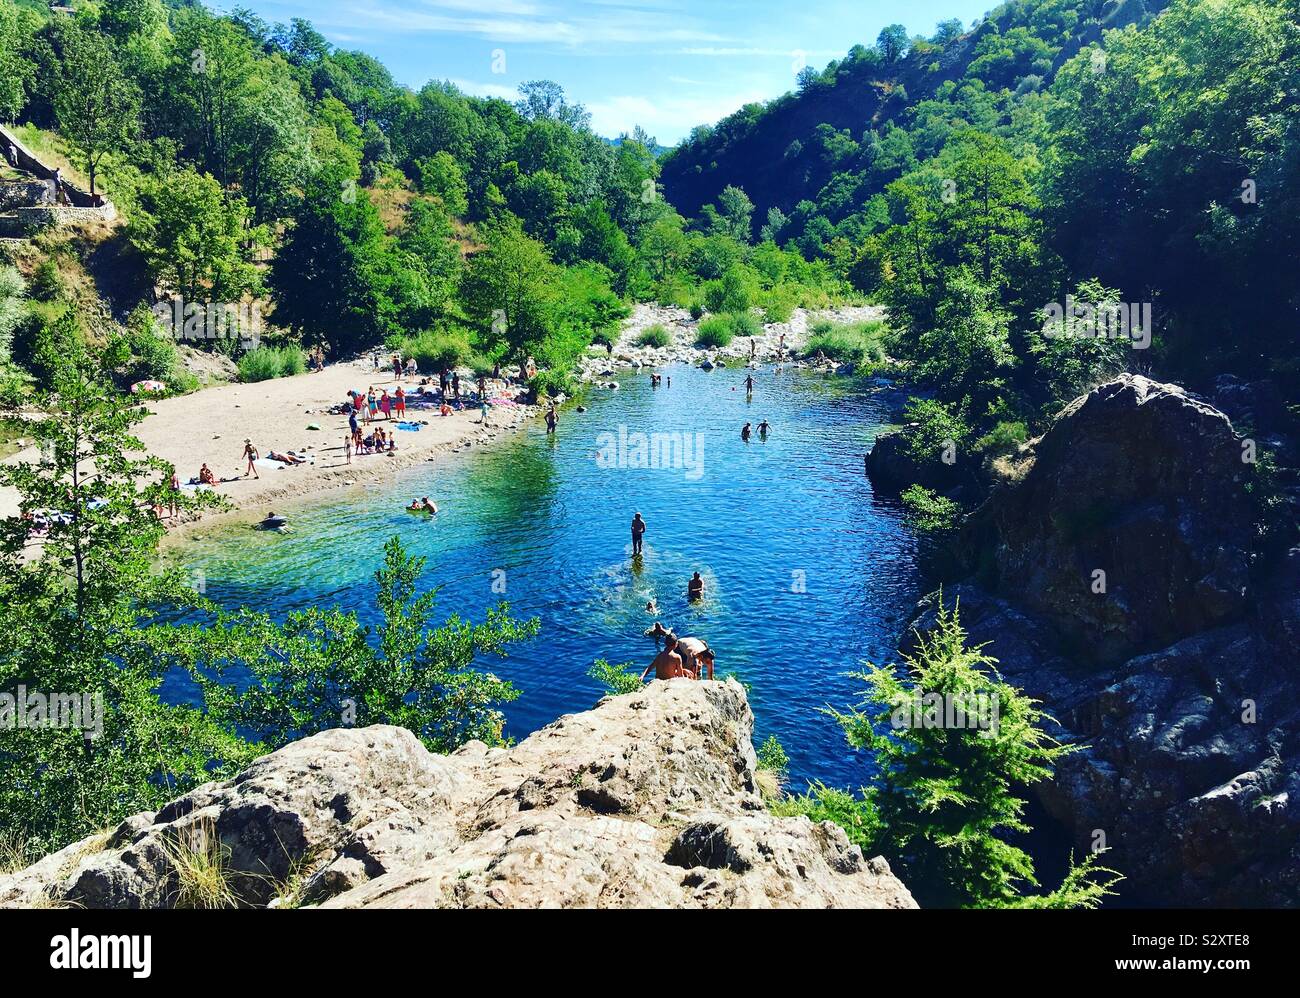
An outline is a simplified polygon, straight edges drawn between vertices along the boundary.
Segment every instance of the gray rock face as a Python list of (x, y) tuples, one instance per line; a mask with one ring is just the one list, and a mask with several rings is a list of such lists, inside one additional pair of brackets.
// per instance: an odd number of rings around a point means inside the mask
[(430, 754), (408, 730), (386, 726), (323, 732), (264, 757), (231, 782), (205, 785), (153, 814), (137, 815), (107, 835), (76, 844), (0, 881), (0, 905), (62, 904), (120, 908), (179, 906), (192, 896), (184, 857), (220, 853), (225, 883), (243, 906), (318, 904), (327, 907), (916, 907), (910, 895), (881, 858), (867, 860), (836, 825), (768, 815), (754, 785), (753, 716), (739, 684), (676, 680), (603, 701), (590, 711), (563, 717), (508, 751), (471, 743), (449, 757)]
[[(976, 516), (971, 535), (990, 574), (944, 591), (945, 604), (957, 600), (972, 643), (988, 642), (1006, 680), (1038, 699), (1060, 724), (1052, 734), (1081, 748), (1060, 760), (1054, 780), (1034, 787), (1046, 808), (1068, 828), (1080, 850), (1104, 839), (1107, 863), (1128, 875), (1120, 893), (1146, 904), (1300, 906), (1300, 677), (1293, 658), (1300, 634), (1300, 548), (1269, 576), (1250, 583), (1254, 528), (1239, 440), (1224, 414), (1175, 387), (1128, 375), (1074, 402), (1034, 447), (1033, 466), (1017, 486), (996, 490)], [(1106, 571), (1106, 592), (1096, 594), (1089, 585), (1094, 567)], [(917, 627), (933, 622), (934, 596), (923, 601)]]
[(1020, 483), (996, 493), (974, 519), (976, 527), (991, 527), (996, 592), (1046, 620), (1094, 660), (1115, 662), (1241, 616), (1247, 604), (1253, 540), (1253, 509), (1247, 485), (1253, 470), (1243, 460), (1243, 447), (1226, 415), (1177, 387), (1126, 374), (1072, 403), (1034, 446), (1034, 463)]

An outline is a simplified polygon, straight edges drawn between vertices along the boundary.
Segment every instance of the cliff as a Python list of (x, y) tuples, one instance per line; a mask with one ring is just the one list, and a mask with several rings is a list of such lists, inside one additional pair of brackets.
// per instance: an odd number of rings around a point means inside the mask
[(917, 907), (881, 858), (866, 859), (836, 825), (768, 815), (756, 787), (751, 712), (743, 688), (733, 681), (709, 683), (675, 680), (602, 701), (588, 712), (564, 716), (507, 751), (472, 742), (450, 756), (431, 755), (408, 730), (386, 726), (326, 731), (263, 757), (233, 781), (206, 784), (154, 813), (135, 815), (107, 834), (77, 843), (0, 882), (0, 906), (73, 905), (95, 908), (180, 907), (215, 901), (249, 907), (305, 905), (354, 908), (669, 907)]
[[(1276, 454), (1290, 451), (1290, 415), (1267, 394), (1227, 379), (1208, 400), (1140, 376), (1126, 375), (1073, 402), (1022, 457), (1029, 470), (1015, 483), (996, 489), (972, 516), (961, 541), (982, 571), (943, 592), (945, 604), (957, 601), (973, 643), (988, 642), (1006, 679), (1043, 703), (1060, 724), (1052, 734), (1081, 748), (1061, 761), (1054, 780), (1035, 788), (1047, 809), (1066, 825), (1079, 849), (1109, 846), (1105, 862), (1129, 876), (1120, 891), (1131, 900), (1174, 905), (1300, 905), (1300, 678), (1294, 660), (1300, 629), (1300, 547), (1278, 558), (1261, 539), (1261, 511), (1273, 503), (1293, 517), (1297, 493), (1282, 468), (1274, 485), (1242, 456), (1250, 453), (1238, 425)], [(922, 603), (916, 623), (923, 630), (932, 619), (936, 597)], [(1278, 536), (1294, 535), (1294, 522), (1274, 529)]]

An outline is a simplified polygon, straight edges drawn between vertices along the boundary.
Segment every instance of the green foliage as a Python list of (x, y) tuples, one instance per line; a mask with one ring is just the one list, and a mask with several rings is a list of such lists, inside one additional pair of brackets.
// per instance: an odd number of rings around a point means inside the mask
[(671, 336), (667, 329), (661, 324), (654, 324), (643, 330), (638, 336), (636, 341), (639, 346), (661, 348), (668, 346), (671, 341)]
[(298, 347), (291, 344), (279, 347), (256, 347), (242, 354), (237, 362), (241, 381), (248, 383), (304, 373), (306, 365), (303, 351)]
[(420, 369), (425, 372), (435, 372), (459, 367), (468, 363), (474, 352), (468, 332), (461, 329), (424, 330), (410, 337), (402, 337), (389, 341), (389, 347), (404, 357), (415, 357)]
[(16, 268), (9, 266), (0, 266), (0, 364), (7, 362), (10, 357), (13, 334), (23, 319), (26, 311), (26, 287), (21, 275)]
[(769, 736), (759, 747), (756, 754), (759, 768), (783, 777), (788, 770), (789, 758), (778, 738), (774, 734)]
[[(1003, 906), (1020, 901), (1024, 888), (1038, 885), (1029, 854), (1005, 841), (1005, 834), (1028, 832), (1018, 788), (1049, 778), (1052, 764), (1074, 747), (1060, 745), (1042, 730), (1049, 719), (1033, 700), (1001, 680), (995, 670), (996, 661), (978, 648), (970, 648), (956, 610), (939, 606), (933, 629), (917, 636), (916, 650), (904, 657), (904, 668), (871, 665), (859, 676), (867, 687), (861, 703), (848, 712), (832, 712), (852, 746), (872, 752), (878, 772), (878, 788), (872, 799), (880, 817), (884, 848), (920, 901), (967, 906)], [(1095, 901), (1105, 889), (1089, 892), (1080, 881), (1110, 872), (1089, 866), (1068, 885), (1068, 897), (1076, 903)], [(968, 711), (965, 724), (947, 722), (949, 700)], [(978, 711), (979, 725), (970, 723)]]
[(900, 495), (908, 521), (918, 532), (933, 536), (941, 536), (953, 532), (960, 523), (962, 511), (958, 503), (919, 484), (913, 484), (903, 491)]
[(904, 438), (906, 455), (914, 462), (921, 465), (932, 464), (940, 459), (945, 450), (951, 446), (959, 452), (971, 432), (970, 428), (955, 408), (933, 399), (913, 398), (905, 405), (904, 418), (906, 425), (901, 432)]
[(732, 340), (735, 334), (734, 324), (730, 316), (716, 315), (703, 320), (699, 323), (695, 342), (697, 346), (708, 348), (718, 348), (727, 346)]
[(611, 695), (620, 695), (642, 689), (643, 683), (631, 662), (614, 665), (602, 658), (596, 660), (587, 674), (600, 685)]
[[(163, 486), (171, 466), (145, 453), (130, 431), (145, 412), (122, 401), (85, 358), (68, 357), (55, 364), (47, 386), (32, 400), (50, 417), (27, 425), (43, 456), (38, 460), (0, 466), (0, 484), (16, 489), (22, 514), (61, 512), (34, 548), (36, 523), (19, 515), (0, 521), (0, 624), (6, 636), (0, 656), (0, 688), (102, 696), (102, 731), (91, 740), (72, 727), (10, 728), (3, 733), (3, 779), (0, 783), (0, 826), (24, 839), (30, 853), (45, 854), (142, 810), (150, 810), (203, 782), (232, 776), (256, 751), (192, 706), (163, 703), (157, 692), (174, 661), (170, 656), (176, 633), (162, 618), (195, 608), (202, 601), (177, 572), (156, 570), (155, 549), (162, 530), (150, 507), (164, 501)], [(211, 493), (176, 497), (182, 511), (217, 502)]]
[[(537, 635), (539, 622), (512, 619), (506, 603), (489, 610), (483, 623), (475, 624), (454, 615), (435, 627), (433, 613), (438, 590), (417, 590), (425, 559), (408, 554), (396, 536), (385, 543), (383, 565), (374, 573), (374, 593), (381, 620), (373, 628), (360, 623), (354, 611), (316, 608), (291, 613), (282, 624), (247, 609), (218, 614), (217, 627), (187, 626), (178, 653), (203, 691), (211, 715), (248, 734), (268, 750), (322, 730), (347, 725), (393, 724), (412, 730), (432, 752), (449, 752), (473, 738), (494, 746), (504, 743), (500, 705), (519, 695), (511, 683), (472, 665), (479, 655), (506, 656), (510, 645)], [(236, 674), (249, 677), (237, 686), (229, 682)]]
[(843, 828), (851, 843), (860, 847), (867, 856), (879, 854), (883, 830), (879, 814), (873, 802), (874, 790), (868, 790), (863, 797), (818, 782), (811, 785), (805, 794), (789, 795), (769, 803), (769, 810), (779, 816), (804, 816), (815, 822), (830, 821)]
[(828, 322), (820, 322), (814, 325), (805, 347), (804, 354), (811, 357), (820, 354), (843, 363), (853, 364), (857, 368), (873, 367), (885, 364), (884, 323), (877, 320), (858, 323), (833, 324)]
[(575, 375), (571, 370), (560, 368), (540, 369), (528, 382), (530, 391), (535, 398), (557, 398), (562, 395), (566, 397), (573, 397), (579, 391), (579, 384)]
[(58, 82), (54, 97), (54, 110), (61, 129), (80, 155), (90, 181), (90, 193), (95, 194), (99, 166), (105, 155), (124, 147), (136, 129), (140, 103), (139, 87), (123, 72), (109, 40), (95, 31), (77, 26), (64, 33), (62, 39), (63, 50)]
[(998, 456), (1013, 453), (1028, 440), (1028, 431), (1025, 423), (1017, 421), (999, 421), (988, 433), (978, 439), (973, 446), (976, 451)]

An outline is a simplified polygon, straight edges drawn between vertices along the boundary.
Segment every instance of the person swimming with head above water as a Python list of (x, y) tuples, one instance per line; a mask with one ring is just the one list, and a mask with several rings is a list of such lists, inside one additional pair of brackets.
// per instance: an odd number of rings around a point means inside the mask
[(652, 627), (644, 631), (642, 635), (652, 637), (658, 649), (661, 639), (672, 636), (673, 632), (669, 629), (664, 627), (660, 621), (656, 621)]

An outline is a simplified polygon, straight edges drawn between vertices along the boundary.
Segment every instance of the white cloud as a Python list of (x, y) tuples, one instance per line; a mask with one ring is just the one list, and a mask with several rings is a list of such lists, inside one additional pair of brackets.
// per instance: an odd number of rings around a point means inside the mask
[(459, 78), (449, 78), (449, 82), (468, 95), (482, 97), (500, 98), (512, 102), (518, 98), (517, 88), (499, 84), (485, 83)]
[(667, 145), (682, 133), (683, 123), (715, 122), (748, 103), (766, 100), (768, 95), (752, 89), (752, 91), (712, 96), (677, 96), (654, 100), (638, 95), (612, 96), (586, 104), (592, 115), (592, 129), (599, 134), (614, 137), (639, 125)]

